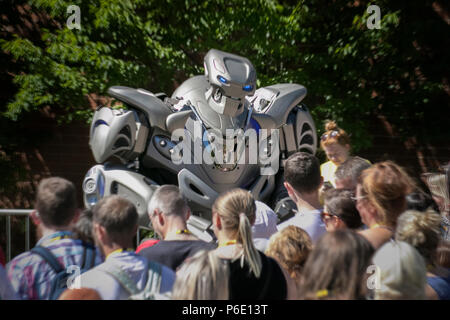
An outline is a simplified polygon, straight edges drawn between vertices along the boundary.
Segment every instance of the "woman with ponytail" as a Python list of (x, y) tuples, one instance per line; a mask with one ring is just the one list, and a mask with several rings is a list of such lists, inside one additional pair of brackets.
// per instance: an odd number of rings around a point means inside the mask
[(212, 206), (214, 232), (218, 240), (218, 247), (215, 252), (220, 258), (229, 261), (230, 278), (229, 285), (229, 291), (230, 299), (257, 299), (282, 300), (287, 299), (294, 288), (292, 281), (275, 260), (266, 256), (255, 248), (252, 239), (251, 227), (255, 220), (256, 205), (253, 197), (250, 192), (242, 189), (232, 189), (218, 197)]

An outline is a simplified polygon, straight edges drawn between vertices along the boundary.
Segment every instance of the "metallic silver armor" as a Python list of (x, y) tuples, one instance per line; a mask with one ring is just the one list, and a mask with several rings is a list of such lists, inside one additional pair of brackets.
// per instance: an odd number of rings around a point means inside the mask
[[(96, 165), (87, 173), (83, 185), (85, 206), (91, 206), (102, 197), (111, 194), (123, 195), (135, 203), (139, 212), (141, 226), (148, 223), (146, 204), (159, 184), (176, 183), (188, 200), (193, 214), (188, 224), (191, 231), (206, 240), (210, 240), (211, 213), (210, 209), (214, 201), (221, 192), (237, 187), (248, 189), (256, 199), (266, 202), (274, 208), (287, 208), (282, 203), (288, 201), (287, 194), (283, 196), (282, 177), (283, 160), (296, 151), (316, 152), (317, 138), (314, 122), (308, 110), (301, 102), (306, 95), (306, 88), (297, 84), (279, 84), (256, 89), (256, 72), (250, 61), (243, 57), (213, 49), (204, 58), (205, 75), (191, 77), (175, 90), (171, 97), (160, 94), (156, 95), (146, 90), (117, 86), (109, 88), (108, 92), (112, 97), (123, 102), (129, 109), (117, 111), (103, 106), (95, 112), (90, 133), (90, 145), (97, 163), (102, 163), (112, 156), (121, 159), (122, 165)], [(239, 134), (251, 130), (257, 133), (266, 128), (268, 135), (259, 135), (255, 141)], [(256, 162), (249, 161), (252, 156), (249, 151), (255, 144), (262, 155)], [(183, 142), (185, 147), (193, 143), (194, 148), (183, 149), (179, 157), (190, 161), (173, 161)], [(231, 128), (233, 132), (231, 150), (221, 139), (228, 136)], [(273, 173), (263, 170), (273, 168), (273, 163), (267, 162), (268, 158), (275, 159), (280, 168)], [(174, 139), (176, 132), (188, 133), (189, 139)], [(219, 151), (223, 150), (223, 162), (219, 161)], [(201, 145), (200, 159), (195, 149)], [(212, 161), (205, 161), (201, 155), (210, 157)]]

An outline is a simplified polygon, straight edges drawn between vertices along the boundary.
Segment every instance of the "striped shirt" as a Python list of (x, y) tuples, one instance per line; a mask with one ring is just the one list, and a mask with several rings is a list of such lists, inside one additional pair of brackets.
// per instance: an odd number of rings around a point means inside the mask
[[(14, 289), (22, 300), (46, 300), (50, 299), (52, 281), (56, 274), (47, 262), (41, 256), (32, 253), (28, 251), (17, 256), (7, 265), (8, 277)], [(45, 236), (38, 241), (37, 246), (42, 246), (48, 248), (62, 265), (67, 268), (73, 265), (81, 266), (84, 249), (81, 240), (71, 238), (72, 233), (67, 231), (60, 231), (55, 233)], [(97, 249), (95, 260), (95, 265), (99, 264), (104, 260)]]

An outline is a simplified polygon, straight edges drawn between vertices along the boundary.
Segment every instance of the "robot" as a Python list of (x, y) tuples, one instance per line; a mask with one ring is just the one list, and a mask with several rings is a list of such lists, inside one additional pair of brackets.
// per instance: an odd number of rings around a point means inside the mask
[[(298, 84), (277, 84), (256, 89), (256, 70), (247, 58), (211, 48), (204, 58), (205, 74), (190, 78), (181, 84), (170, 97), (163, 93), (155, 94), (146, 90), (113, 85), (107, 93), (122, 104), (119, 108), (99, 106), (94, 114), (90, 130), (90, 146), (97, 164), (88, 171), (83, 182), (84, 203), (86, 207), (91, 207), (103, 197), (113, 194), (124, 196), (137, 206), (140, 226), (148, 226), (147, 204), (156, 188), (163, 184), (177, 184), (188, 201), (192, 212), (188, 225), (190, 231), (206, 241), (214, 239), (211, 228), (211, 206), (220, 193), (237, 187), (249, 190), (256, 199), (264, 202), (274, 209), (281, 222), (291, 216), (295, 205), (289, 198), (283, 186), (283, 162), (292, 154), (299, 151), (315, 154), (317, 146), (316, 127), (308, 109), (302, 102), (307, 92), (306, 88)], [(111, 158), (120, 161), (111, 162)]]

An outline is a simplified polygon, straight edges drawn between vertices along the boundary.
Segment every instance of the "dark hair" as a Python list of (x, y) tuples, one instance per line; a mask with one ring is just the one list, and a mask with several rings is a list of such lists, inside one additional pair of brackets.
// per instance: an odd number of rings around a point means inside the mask
[(284, 177), (285, 181), (289, 183), (296, 191), (310, 193), (319, 189), (321, 182), (320, 164), (318, 160), (315, 156), (305, 152), (297, 152), (289, 157), (286, 161), (284, 171)]
[(367, 267), (370, 265), (374, 249), (368, 241), (362, 236), (357, 233), (350, 230), (335, 230), (337, 231), (325, 233), (318, 241), (310, 254), (304, 267), (301, 287), (302, 291), (302, 298), (307, 299), (348, 299), (350, 300), (364, 298), (367, 292), (367, 287), (365, 279)]
[(75, 216), (77, 206), (76, 191), (74, 184), (66, 179), (58, 177), (50, 177), (42, 180), (38, 187), (35, 206), (44, 225), (49, 226), (60, 227), (67, 226)]
[(137, 225), (138, 219), (138, 214), (135, 206), (128, 200), (117, 195), (113, 195), (104, 198), (95, 205), (93, 209), (93, 221), (104, 227), (109, 235), (114, 240), (126, 238), (134, 236), (133, 231)]
[(325, 204), (329, 212), (328, 213), (338, 216), (345, 224), (348, 228), (352, 229), (356, 229), (360, 228), (363, 224), (358, 210), (357, 210), (355, 201), (351, 199), (354, 195), (352, 191), (343, 189), (328, 189), (325, 194)]
[(74, 230), (74, 234), (76, 238), (81, 240), (85, 243), (94, 245), (95, 243), (94, 237), (93, 234), (93, 213), (91, 209), (85, 209), (80, 216), (80, 217), (75, 225)]
[(407, 210), (411, 210), (424, 211), (431, 207), (432, 210), (439, 212), (439, 209), (437, 205), (432, 198), (432, 197), (427, 194), (423, 192), (418, 191), (408, 194), (406, 197), (407, 206)]
[(350, 157), (336, 169), (335, 175), (336, 179), (342, 180), (345, 179), (350, 178), (354, 186), (356, 186), (359, 177), (363, 171), (371, 166), (371, 165), (367, 160), (357, 156)]

